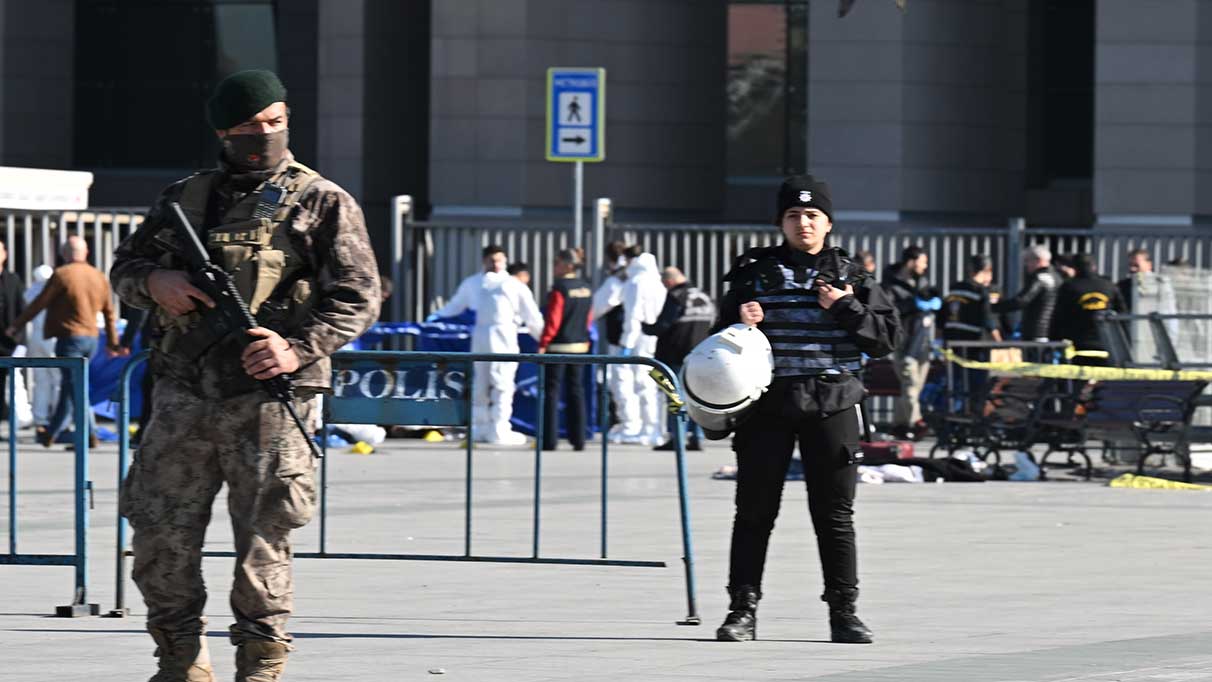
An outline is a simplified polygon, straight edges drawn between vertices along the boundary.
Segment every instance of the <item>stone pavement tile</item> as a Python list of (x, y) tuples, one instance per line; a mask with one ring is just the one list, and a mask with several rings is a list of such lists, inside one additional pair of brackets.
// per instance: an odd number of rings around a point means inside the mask
[(1212, 637), (1212, 630), (1188, 635), (1146, 638), (1025, 651), (1011, 654), (958, 658), (849, 673), (801, 678), (822, 682), (877, 682), (885, 680), (903, 682), (947, 682), (951, 680), (969, 682), (1014, 682), (1019, 680), (1045, 682), (1177, 682), (1181, 680), (1212, 680)]
[[(1205, 528), (1212, 496), (1176, 491), (1122, 490), (1078, 482), (862, 486), (857, 509), (862, 587), (859, 612), (877, 632), (875, 646), (829, 645), (815, 544), (801, 482), (790, 483), (772, 543), (757, 643), (711, 642), (726, 607), (725, 583), (733, 483), (710, 480), (710, 473), (733, 458), (725, 447), (687, 457), (702, 627), (674, 626), (685, 613), (672, 458), (640, 448), (615, 448), (610, 455), (610, 544), (615, 557), (663, 560), (666, 569), (417, 562), (299, 560), (296, 564), (296, 644), (286, 680), (671, 680), (915, 680), (1157, 682), (1207, 678), (1210, 599), (1205, 588), (1212, 541)], [(392, 441), (373, 456), (330, 454), (329, 551), (462, 552), (464, 455), (452, 445)], [(58, 679), (112, 682), (146, 679), (154, 665), (138, 592), (127, 582), (127, 597), (136, 615), (126, 620), (60, 620), (43, 616), (70, 595), (71, 569), (4, 566), (0, 568), (0, 681)], [(476, 452), (474, 551), (525, 556), (530, 550), (534, 453), (502, 450)], [(597, 556), (599, 456), (558, 452), (544, 455), (542, 549), (545, 555)], [(70, 459), (30, 448), (20, 458), (22, 550), (59, 551), (71, 544)], [(92, 529), (91, 600), (113, 605), (114, 453), (103, 449), (92, 460), (97, 502)], [(220, 679), (231, 677), (231, 650), (224, 635), (232, 560), (215, 558), (203, 563), (210, 595), (210, 641)], [(221, 494), (208, 535), (208, 550), (230, 547), (230, 530)], [(296, 535), (299, 551), (318, 548), (316, 522)]]

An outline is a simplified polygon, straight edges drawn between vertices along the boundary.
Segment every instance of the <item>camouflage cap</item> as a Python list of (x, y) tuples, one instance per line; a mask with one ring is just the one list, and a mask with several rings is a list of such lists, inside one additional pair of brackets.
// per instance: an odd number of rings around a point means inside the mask
[(210, 125), (217, 130), (226, 130), (250, 119), (258, 113), (275, 102), (286, 102), (287, 92), (277, 75), (268, 70), (245, 70), (230, 75), (221, 82), (207, 103), (207, 114)]

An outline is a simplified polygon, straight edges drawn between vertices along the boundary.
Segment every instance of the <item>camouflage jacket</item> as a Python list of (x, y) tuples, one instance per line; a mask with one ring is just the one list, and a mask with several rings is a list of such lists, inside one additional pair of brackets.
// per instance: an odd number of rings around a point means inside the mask
[[(289, 323), (260, 322), (289, 340), (301, 363), (300, 369), (293, 374), (295, 386), (305, 392), (326, 390), (331, 386), (331, 354), (366, 330), (377, 319), (380, 305), (380, 287), (375, 259), (361, 210), (350, 195), (333, 182), (321, 178), (309, 184), (283, 224), (292, 241), (293, 251), (303, 255), (305, 276), (314, 292), (308, 312)], [(170, 377), (186, 385), (201, 397), (226, 397), (258, 390), (258, 383), (243, 372), (238, 339), (230, 338), (215, 345), (197, 360), (191, 362), (157, 346), (164, 331), (162, 321), (172, 317), (157, 306), (147, 290), (147, 276), (167, 261), (181, 266), (155, 237), (162, 230), (172, 230), (170, 203), (178, 200), (186, 183), (185, 178), (167, 187), (151, 208), (143, 225), (119, 245), (109, 278), (117, 294), (128, 305), (153, 311), (148, 345), (152, 347), (151, 368), (157, 377)], [(214, 187), (218, 216), (254, 190), (269, 173), (234, 174), (221, 161)], [(281, 168), (294, 159), (288, 156)]]

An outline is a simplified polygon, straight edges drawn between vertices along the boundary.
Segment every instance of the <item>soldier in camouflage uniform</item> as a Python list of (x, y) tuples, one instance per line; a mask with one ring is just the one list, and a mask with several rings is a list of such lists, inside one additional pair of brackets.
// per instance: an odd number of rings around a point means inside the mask
[[(159, 669), (152, 682), (210, 681), (214, 678), (206, 648), (203, 611), (207, 597), (201, 571), (202, 546), (215, 495), (226, 482), (237, 558), (230, 602), (236, 621), (230, 628), (239, 682), (267, 682), (280, 679), (292, 638), (284, 629), (292, 607), (290, 531), (309, 522), (315, 507), (314, 463), (307, 442), (283, 408), (257, 382), (286, 372), (294, 378), (299, 416), (308, 424), (311, 397), (330, 388), (330, 355), (370, 326), (378, 315), (380, 290), (375, 261), (360, 208), (347, 192), (294, 160), (287, 147), (286, 91), (271, 71), (235, 73), (219, 85), (208, 105), (208, 116), (224, 147), (218, 168), (199, 172), (168, 187), (155, 203), (142, 227), (119, 246), (110, 277), (124, 302), (153, 312), (151, 370), (155, 376), (153, 415), (121, 491), (121, 509), (133, 527), (134, 577), (148, 607), (148, 628), (157, 645)], [(190, 283), (176, 252), (169, 202), (178, 201), (215, 260), (230, 273), (261, 326), (249, 333), (258, 338), (243, 351), (238, 337), (208, 338), (198, 314), (214, 303)]]

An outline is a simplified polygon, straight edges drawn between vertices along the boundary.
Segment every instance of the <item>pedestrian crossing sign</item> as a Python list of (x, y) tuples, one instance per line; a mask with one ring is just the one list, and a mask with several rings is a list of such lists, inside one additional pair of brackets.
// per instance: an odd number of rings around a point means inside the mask
[(597, 162), (605, 159), (605, 68), (550, 67), (547, 71), (546, 159), (550, 161), (578, 161)]

